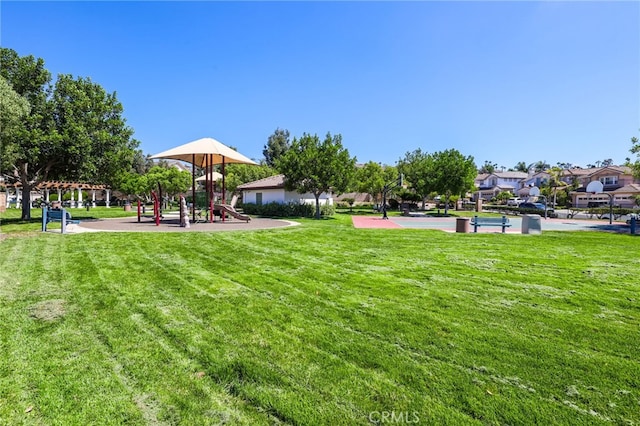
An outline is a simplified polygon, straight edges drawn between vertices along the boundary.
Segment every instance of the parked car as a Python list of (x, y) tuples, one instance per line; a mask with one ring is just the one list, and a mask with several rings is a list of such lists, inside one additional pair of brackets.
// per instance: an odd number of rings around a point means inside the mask
[(514, 198), (509, 198), (507, 201), (507, 206), (514, 206), (516, 207), (520, 205), (524, 200), (516, 197)]
[[(535, 202), (524, 202), (519, 205), (519, 209), (532, 210), (539, 210), (540, 214), (544, 214), (545, 206), (543, 203)], [(550, 217), (555, 217), (555, 213), (553, 209), (549, 207), (547, 207), (547, 216)]]

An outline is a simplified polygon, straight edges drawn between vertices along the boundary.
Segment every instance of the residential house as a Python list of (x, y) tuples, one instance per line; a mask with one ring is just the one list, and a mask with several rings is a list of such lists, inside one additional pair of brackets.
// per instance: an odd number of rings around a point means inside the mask
[[(589, 173), (580, 174), (576, 175), (580, 187), (576, 190), (570, 192), (573, 207), (585, 207), (601, 205), (608, 205), (612, 198), (614, 206), (619, 206), (625, 208), (631, 208), (635, 206), (635, 197), (640, 195), (640, 179), (634, 178), (631, 168), (624, 166), (609, 166), (605, 167), (586, 169)], [(603, 194), (591, 194), (586, 192), (586, 188), (591, 181), (600, 181), (603, 185)]]
[(475, 181), (476, 183), (476, 191), (474, 195), (474, 201), (479, 197), (486, 201), (490, 200), (498, 194), (502, 192), (510, 192), (514, 195), (521, 187), (522, 181), (528, 177), (528, 174), (523, 172), (510, 171), (496, 172), (478, 175)]
[[(298, 203), (315, 204), (316, 200), (314, 195), (310, 193), (306, 193), (302, 194), (295, 191), (286, 191), (284, 184), (285, 176), (280, 174), (244, 184), (237, 187), (238, 190), (242, 191), (243, 203), (254, 203), (259, 205), (271, 203)], [(331, 193), (321, 193), (319, 200), (320, 205), (328, 204), (333, 205), (333, 198)]]
[(527, 199), (529, 196), (530, 189), (533, 187), (537, 187), (540, 188), (544, 185), (546, 185), (550, 178), (550, 173), (543, 171), (541, 171), (527, 177), (520, 182), (520, 186), (516, 193), (520, 198)]

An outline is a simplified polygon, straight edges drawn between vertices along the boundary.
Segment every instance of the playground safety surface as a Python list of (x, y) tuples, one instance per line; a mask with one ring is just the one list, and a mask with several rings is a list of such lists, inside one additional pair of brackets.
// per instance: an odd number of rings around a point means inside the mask
[(135, 217), (89, 220), (84, 220), (78, 225), (68, 225), (66, 230), (70, 233), (93, 232), (98, 232), (102, 231), (109, 232), (214, 232), (225, 231), (254, 230), (278, 228), (297, 225), (299, 224), (293, 221), (261, 218), (253, 218), (248, 222), (228, 218), (224, 221), (218, 220), (212, 223), (208, 222), (191, 223), (189, 228), (180, 227), (179, 218), (162, 219), (157, 227), (151, 218), (144, 218), (140, 221)]

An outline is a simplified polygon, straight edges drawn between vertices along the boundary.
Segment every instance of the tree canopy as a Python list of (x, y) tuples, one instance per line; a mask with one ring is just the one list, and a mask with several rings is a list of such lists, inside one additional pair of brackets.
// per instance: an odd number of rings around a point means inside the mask
[(281, 157), (287, 152), (291, 145), (290, 140), (290, 135), (289, 130), (277, 128), (272, 135), (269, 136), (267, 144), (264, 146), (263, 153), (266, 165), (273, 168), (275, 167), (280, 157)]
[(466, 192), (473, 189), (477, 171), (473, 156), (465, 156), (455, 149), (450, 149), (432, 154), (432, 167), (431, 171), (433, 187), (438, 193), (446, 196), (447, 201), (445, 204), (445, 215), (448, 211), (448, 199), (450, 195), (464, 196)]
[(398, 161), (398, 171), (404, 175), (404, 179), (417, 194), (419, 194), (423, 201), (423, 209), (424, 207), (424, 201), (431, 192), (435, 191), (432, 172), (433, 164), (433, 157), (419, 148), (411, 152), (407, 152), (404, 157)]
[(30, 190), (42, 180), (80, 180), (94, 183), (111, 184), (113, 178), (123, 170), (130, 170), (138, 142), (132, 139), (133, 130), (127, 126), (122, 115), (123, 107), (117, 100), (115, 93), (109, 94), (100, 86), (87, 78), (74, 78), (69, 75), (60, 75), (52, 87), (50, 73), (45, 69), (43, 59), (30, 56), (20, 57), (13, 49), (0, 48), (0, 74), (17, 94), (28, 102), (28, 112), (2, 134), (3, 154), (0, 160), (0, 171), (8, 180), (21, 183), (23, 192), (22, 219), (30, 219)]
[(346, 192), (355, 174), (355, 157), (351, 158), (347, 149), (343, 147), (341, 135), (332, 136), (329, 132), (322, 142), (317, 135), (304, 134), (300, 139), (294, 138), (290, 148), (279, 160), (277, 164), (278, 170), (285, 175), (285, 189), (290, 190), (295, 190), (301, 193), (311, 192), (316, 198), (316, 218), (320, 218), (320, 211), (319, 198), (322, 193), (332, 191), (339, 193)]
[(359, 192), (369, 194), (375, 202), (380, 201), (380, 196), (385, 185), (393, 180), (397, 179), (397, 171), (395, 166), (383, 166), (380, 164), (373, 161), (369, 161), (362, 166), (356, 169), (355, 178), (355, 189)]
[(494, 172), (497, 167), (497, 163), (492, 162), (486, 159), (483, 165), (479, 170), (479, 173), (485, 173), (490, 174), (494, 173)]
[(640, 180), (640, 140), (636, 137), (632, 137), (631, 142), (632, 146), (630, 150), (631, 153), (636, 154), (636, 158), (635, 162), (628, 161), (629, 166), (632, 168), (634, 176)]
[(237, 192), (237, 187), (243, 184), (275, 175), (279, 173), (274, 168), (267, 165), (260, 165), (236, 164), (230, 164), (225, 167), (225, 182), (226, 190), (232, 193)]

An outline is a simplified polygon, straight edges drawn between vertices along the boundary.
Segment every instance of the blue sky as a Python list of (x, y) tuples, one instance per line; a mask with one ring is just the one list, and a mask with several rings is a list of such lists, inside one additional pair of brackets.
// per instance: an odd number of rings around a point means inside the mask
[(287, 128), (292, 135), (341, 133), (345, 147), (361, 162), (374, 161), (390, 164), (417, 148), (430, 152), (453, 148), (473, 157), (480, 166), (486, 159), (508, 168), (520, 161), (568, 162), (583, 166), (609, 157), (620, 164), (629, 156), (630, 138), (640, 133), (640, 2), (125, 2), (1, 2), (1, 44), (21, 54), (41, 57), (54, 76), (60, 73), (88, 77), (117, 95), (125, 109), (124, 115), (145, 153), (155, 153), (203, 137), (213, 137), (258, 160), (269, 135), (277, 128)]

